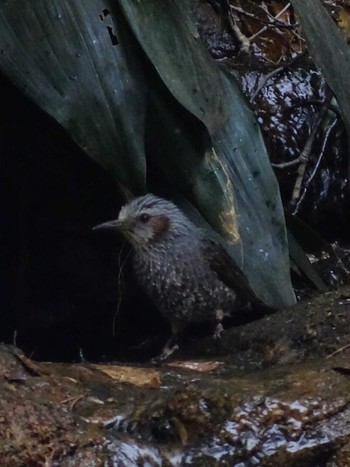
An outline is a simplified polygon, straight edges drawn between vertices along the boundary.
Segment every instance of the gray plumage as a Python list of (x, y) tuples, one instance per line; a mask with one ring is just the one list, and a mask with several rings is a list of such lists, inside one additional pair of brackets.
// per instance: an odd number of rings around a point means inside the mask
[(118, 229), (133, 246), (133, 267), (137, 280), (158, 309), (171, 324), (174, 335), (189, 323), (211, 320), (220, 322), (223, 316), (231, 314), (237, 307), (239, 303), (238, 297), (250, 290), (247, 280), (232, 259), (221, 245), (209, 237), (205, 231), (194, 225), (182, 211), (171, 202), (149, 194), (135, 199), (122, 207), (117, 220), (105, 223), (97, 227)]

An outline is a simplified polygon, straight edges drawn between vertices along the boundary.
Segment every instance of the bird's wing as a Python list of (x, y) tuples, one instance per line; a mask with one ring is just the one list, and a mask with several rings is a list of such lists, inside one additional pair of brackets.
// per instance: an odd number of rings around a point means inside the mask
[(238, 266), (234, 259), (230, 256), (222, 245), (216, 240), (207, 237), (203, 239), (202, 246), (203, 244), (202, 251), (203, 255), (212, 270), (216, 273), (218, 277), (223, 283), (251, 301), (256, 303), (263, 304), (256, 296), (251, 287), (245, 274)]

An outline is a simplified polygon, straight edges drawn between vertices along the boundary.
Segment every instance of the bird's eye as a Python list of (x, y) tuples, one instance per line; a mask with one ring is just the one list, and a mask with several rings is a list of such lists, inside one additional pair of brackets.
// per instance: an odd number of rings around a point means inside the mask
[(149, 221), (150, 217), (150, 215), (145, 213), (143, 215), (142, 213), (139, 217), (140, 221), (144, 223), (147, 223)]

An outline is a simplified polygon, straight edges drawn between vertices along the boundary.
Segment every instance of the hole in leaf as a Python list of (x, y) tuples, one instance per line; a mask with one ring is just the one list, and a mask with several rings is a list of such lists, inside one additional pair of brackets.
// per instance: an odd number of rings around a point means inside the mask
[(110, 13), (108, 9), (106, 8), (102, 10), (102, 14), (99, 15), (99, 16), (102, 22), (103, 20), (104, 22), (104, 17), (110, 16), (109, 15)]
[(117, 36), (114, 34), (113, 29), (112, 27), (108, 26), (107, 29), (113, 46), (118, 45), (119, 43)]

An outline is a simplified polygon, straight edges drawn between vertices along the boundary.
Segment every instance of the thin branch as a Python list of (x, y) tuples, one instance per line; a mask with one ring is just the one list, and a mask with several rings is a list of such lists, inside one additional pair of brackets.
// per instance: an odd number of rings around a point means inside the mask
[(300, 26), (298, 23), (291, 24), (287, 24), (282, 21), (275, 19), (274, 21), (268, 20), (263, 19), (258, 17), (253, 13), (248, 12), (239, 7), (232, 5), (230, 5), (231, 10), (235, 11), (235, 12), (248, 17), (260, 23), (265, 25), (269, 28), (276, 28), (276, 26), (281, 28), (288, 29), (292, 29)]
[[(289, 3), (274, 17), (269, 13), (267, 12), (268, 15), (271, 19), (276, 20), (286, 12), (289, 8), (291, 4)], [(268, 29), (268, 28), (266, 25), (258, 31), (250, 37), (249, 36), (249, 41), (251, 41), (253, 40)]]
[(261, 91), (265, 86), (268, 81), (273, 77), (283, 71), (289, 68), (293, 65), (301, 58), (302, 58), (308, 54), (308, 53), (309, 52), (305, 51), (293, 58), (282, 66), (278, 68), (277, 68), (265, 76), (261, 83), (255, 91), (250, 98), (250, 102), (253, 103), (256, 97)]
[(345, 350), (350, 347), (350, 343), (348, 344), (347, 344), (339, 348), (330, 354), (326, 356), (326, 359), (330, 359), (331, 358), (339, 353), (343, 352)]
[(303, 192), (298, 201), (293, 211), (293, 215), (297, 214), (311, 184), (315, 176), (320, 165), (322, 159), (325, 153), (325, 149), (331, 132), (335, 126), (337, 122), (337, 118), (335, 117), (332, 123), (328, 126), (323, 139), (322, 145), (317, 162), (312, 173), (306, 182), (304, 188)]

